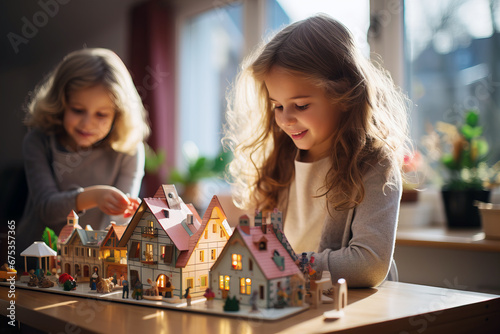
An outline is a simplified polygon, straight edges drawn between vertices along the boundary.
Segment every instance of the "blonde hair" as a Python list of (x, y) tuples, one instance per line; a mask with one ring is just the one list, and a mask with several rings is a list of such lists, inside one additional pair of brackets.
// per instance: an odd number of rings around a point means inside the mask
[(115, 105), (115, 116), (112, 129), (104, 141), (116, 151), (130, 154), (134, 153), (138, 143), (146, 139), (150, 131), (147, 119), (147, 114), (127, 68), (116, 54), (110, 50), (99, 48), (92, 48), (75, 51), (67, 55), (62, 61), (35, 90), (27, 106), (27, 115), (25, 121), (26, 126), (39, 128), (47, 133), (58, 134), (63, 133), (63, 116), (68, 100), (68, 96), (71, 92), (101, 84), (109, 91)]
[(378, 163), (387, 164), (386, 185), (393, 186), (401, 171), (404, 156), (408, 151), (408, 124), (407, 120), (408, 100), (396, 87), (388, 74), (375, 66), (359, 52), (348, 29), (337, 21), (325, 15), (319, 15), (291, 24), (278, 33), (266, 44), (258, 48), (244, 63), (228, 102), (227, 121), (223, 142), (234, 151), (234, 158), (228, 169), (234, 189), (233, 198), (236, 205), (243, 208), (254, 207), (266, 210), (277, 206), (280, 193), (290, 185), (294, 175), (294, 159), (298, 150), (290, 137), (279, 128), (274, 119), (274, 114), (264, 79), (275, 65), (324, 89), (334, 105), (342, 110), (337, 131), (332, 138), (330, 154), (332, 165), (326, 176), (323, 196), (327, 197), (328, 207), (337, 210), (345, 210), (360, 204), (364, 197), (363, 174), (372, 166)]

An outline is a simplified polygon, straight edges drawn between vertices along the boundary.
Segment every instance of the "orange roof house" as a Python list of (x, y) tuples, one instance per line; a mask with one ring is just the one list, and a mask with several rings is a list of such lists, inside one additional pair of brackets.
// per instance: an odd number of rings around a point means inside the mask
[(191, 204), (185, 204), (178, 195), (174, 185), (161, 185), (152, 198), (144, 198), (125, 231), (119, 243), (119, 247), (127, 246), (128, 252), (127, 259), (129, 278), (132, 287), (138, 279), (145, 285), (148, 278), (156, 281), (160, 291), (169, 284), (173, 286), (173, 296), (181, 297), (184, 293), (186, 288), (190, 287), (190, 294), (194, 296), (203, 294), (209, 283), (208, 274), (210, 267), (217, 258), (231, 234), (231, 230), (226, 220), (225, 214), (216, 196), (213, 197), (202, 219)]
[(100, 257), (103, 262), (103, 266), (105, 277), (112, 277), (116, 274), (118, 280), (122, 275), (126, 280), (127, 276), (127, 251), (126, 247), (119, 247), (118, 244), (128, 226), (122, 225), (117, 225), (112, 222), (106, 235), (101, 243), (100, 252)]

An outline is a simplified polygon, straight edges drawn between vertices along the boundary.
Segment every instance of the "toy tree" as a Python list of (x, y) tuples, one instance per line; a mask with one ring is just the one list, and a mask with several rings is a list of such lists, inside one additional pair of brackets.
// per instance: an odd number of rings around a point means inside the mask
[(43, 241), (52, 249), (57, 252), (57, 244), (58, 238), (54, 231), (51, 229), (47, 227), (46, 227), (42, 235), (42, 241)]

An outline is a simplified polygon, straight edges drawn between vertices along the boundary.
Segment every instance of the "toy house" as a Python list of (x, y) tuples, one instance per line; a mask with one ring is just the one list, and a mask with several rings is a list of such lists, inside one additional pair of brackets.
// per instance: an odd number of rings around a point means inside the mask
[(271, 217), (271, 225), (262, 220), (262, 216), (257, 214), (255, 222), (256, 226), (251, 227), (249, 223), (249, 217), (245, 215), (240, 218), (240, 224), (236, 228), (219, 257), (210, 270), (211, 280), (210, 289), (215, 292), (215, 298), (222, 299), (229, 297), (236, 297), (242, 305), (256, 303), (257, 307), (266, 308), (288, 305), (298, 306), (302, 304), (305, 292), (304, 287), (305, 282), (304, 277), (295, 262), (296, 256), (282, 232), (281, 214), (275, 210)]
[(70, 236), (66, 240), (64, 244), (62, 244), (60, 249), (61, 265), (62, 272), (77, 277), (78, 281), (89, 281), (92, 274), (96, 271), (100, 276), (103, 271), (103, 267), (99, 252), (101, 244), (108, 231), (74, 229)]
[(102, 242), (100, 249), (100, 257), (103, 262), (103, 267), (104, 277), (112, 277), (116, 274), (117, 279), (118, 278), (122, 277), (127, 278), (127, 251), (126, 247), (119, 247), (118, 244), (125, 231), (127, 226), (123, 225), (117, 225), (112, 222), (107, 233)]
[(216, 260), (231, 234), (231, 230), (226, 220), (225, 214), (216, 196), (213, 197), (202, 219), (191, 204), (185, 204), (178, 195), (174, 185), (161, 185), (153, 197), (144, 199), (131, 220), (119, 243), (120, 247), (128, 246), (128, 277), (132, 287), (139, 279), (144, 285), (148, 279), (155, 280), (160, 293), (165, 297), (182, 297), (185, 291), (189, 286), (192, 297), (202, 295), (209, 286), (209, 273), (210, 267)]

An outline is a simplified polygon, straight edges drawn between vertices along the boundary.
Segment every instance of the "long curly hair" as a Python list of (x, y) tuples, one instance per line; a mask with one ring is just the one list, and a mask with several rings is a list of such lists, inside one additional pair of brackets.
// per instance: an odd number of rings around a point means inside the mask
[(104, 86), (109, 92), (115, 105), (115, 116), (112, 129), (104, 141), (115, 150), (124, 153), (134, 153), (138, 143), (145, 140), (149, 136), (150, 130), (147, 119), (147, 113), (126, 67), (118, 56), (113, 52), (107, 49), (97, 48), (89, 48), (75, 51), (67, 55), (47, 77), (37, 87), (32, 94), (26, 108), (25, 124), (29, 127), (36, 127), (47, 133), (58, 134), (63, 133), (63, 116), (67, 103), (69, 94), (73, 91), (91, 87), (100, 84)]
[(324, 89), (334, 105), (342, 110), (338, 128), (331, 141), (330, 157), (332, 164), (326, 176), (322, 195), (327, 197), (328, 207), (337, 210), (347, 210), (359, 204), (364, 198), (363, 176), (370, 167), (378, 163), (388, 164), (385, 186), (395, 186), (395, 178), (400, 178), (404, 155), (409, 151), (408, 124), (408, 99), (400, 91), (386, 72), (373, 64), (362, 55), (355, 45), (353, 37), (346, 27), (339, 22), (326, 15), (319, 15), (289, 25), (279, 32), (266, 44), (258, 48), (244, 63), (229, 97), (223, 143), (234, 151), (234, 158), (228, 169), (233, 188), (233, 199), (236, 205), (242, 208), (272, 209), (277, 206), (280, 194), (289, 186), (294, 176), (294, 160), (298, 150), (292, 140), (275, 122), (273, 109), (264, 80), (273, 67), (277, 66)]

